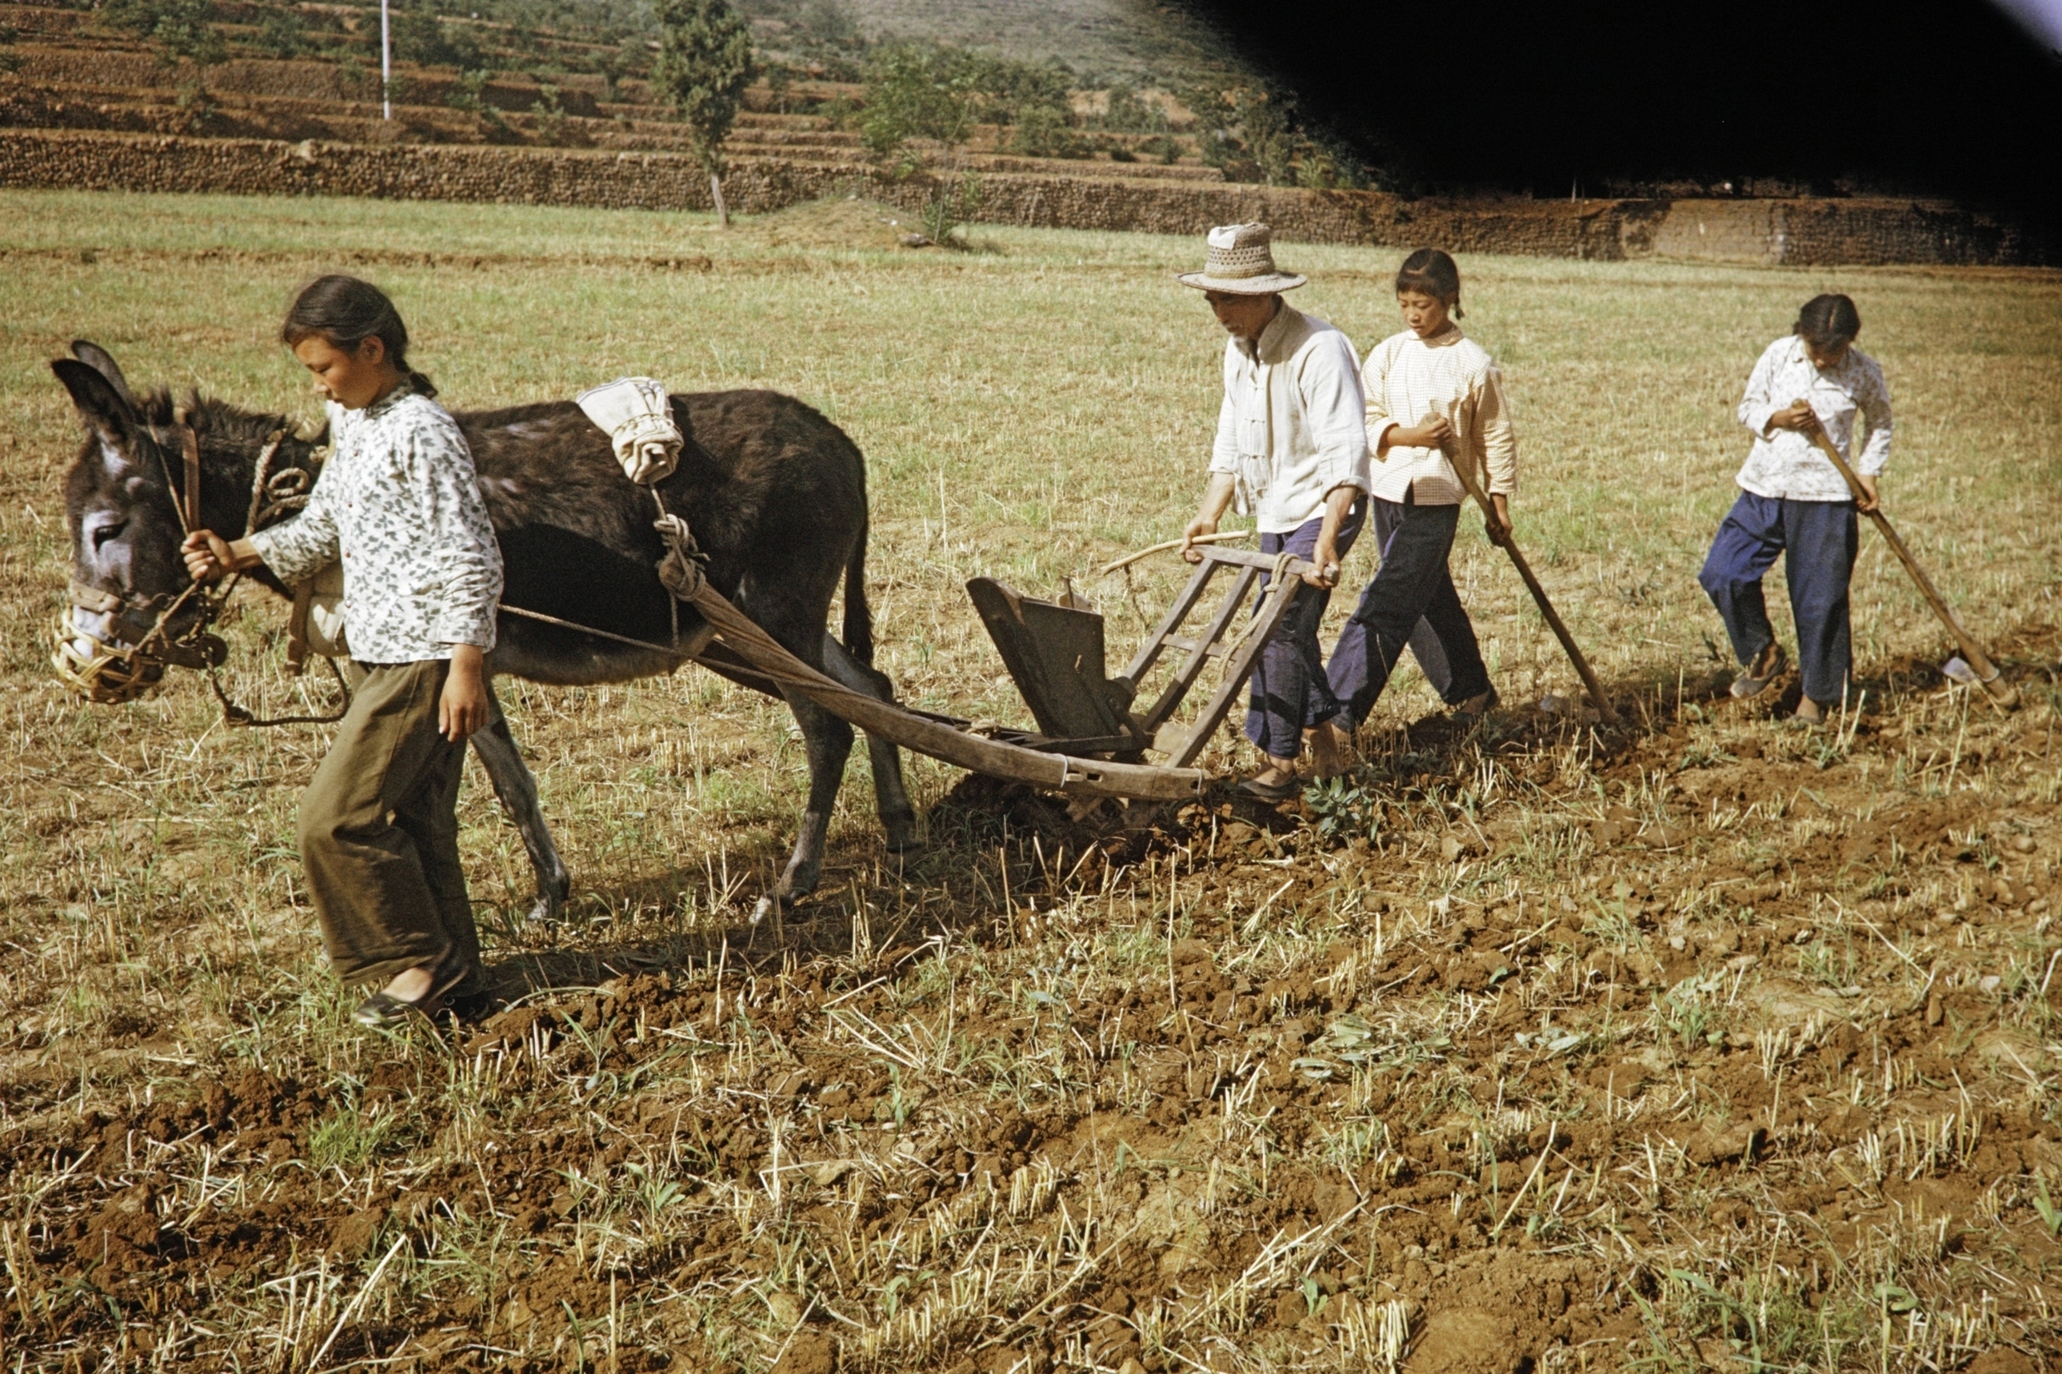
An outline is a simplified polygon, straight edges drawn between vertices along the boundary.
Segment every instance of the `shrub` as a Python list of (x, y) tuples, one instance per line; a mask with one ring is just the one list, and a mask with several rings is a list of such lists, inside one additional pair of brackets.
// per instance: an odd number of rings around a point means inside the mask
[(448, 25), (425, 6), (393, 10), (391, 17), (393, 50), (395, 57), (425, 66), (449, 67), (461, 70), (484, 66), (484, 58), (478, 42), (469, 32)]
[(544, 83), (532, 110), (536, 123), (538, 141), (548, 146), (569, 146), (569, 118), (560, 101), (558, 87)]
[(612, 101), (620, 98), (619, 84), (622, 79), (635, 73), (644, 65), (647, 49), (641, 40), (631, 37), (622, 40), (615, 48), (602, 53), (594, 59), (595, 68), (605, 82), (605, 98)]
[(1175, 165), (1181, 156), (1181, 145), (1172, 135), (1163, 133), (1141, 145), (1139, 150), (1145, 154), (1156, 157), (1165, 165)]
[(1069, 95), (1074, 83), (1072, 71), (1059, 61), (1037, 64), (965, 53), (980, 117), (1001, 125), (1016, 124), (1034, 116), (1053, 119), (1071, 128), (1073, 119)]
[(102, 11), (103, 19), (113, 26), (129, 30), (154, 45), (166, 60), (187, 59), (203, 70), (222, 61), (226, 55), (226, 45), (212, 24), (213, 8), (210, 0), (109, 0)]
[(1052, 106), (1040, 105), (1026, 110), (1017, 122), (1009, 145), (1012, 151), (1032, 156), (1068, 158), (1086, 156), (1084, 141), (1075, 135), (1069, 114)]
[(297, 10), (288, 7), (268, 11), (260, 26), (255, 42), (259, 49), (277, 58), (287, 59), (299, 56), (308, 49), (306, 25)]
[(1100, 123), (1106, 131), (1121, 133), (1165, 134), (1169, 126), (1165, 111), (1158, 103), (1146, 100), (1128, 84), (1118, 83), (1109, 89), (1106, 109)]
[(477, 68), (461, 73), (446, 98), (447, 106), (472, 113), (479, 122), (483, 136), (491, 142), (512, 142), (515, 136), (500, 110), (485, 101), (484, 90), (492, 74), (484, 69)]
[(801, 9), (793, 27), (795, 37), (806, 50), (859, 53), (865, 51), (867, 44), (849, 10), (835, 0), (809, 0)]

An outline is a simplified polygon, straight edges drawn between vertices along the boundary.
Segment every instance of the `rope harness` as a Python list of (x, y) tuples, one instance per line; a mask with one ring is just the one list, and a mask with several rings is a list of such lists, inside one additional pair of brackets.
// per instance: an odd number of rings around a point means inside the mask
[[(723, 605), (729, 605), (708, 586), (706, 576), (707, 554), (699, 549), (685, 518), (669, 512), (655, 484), (646, 486), (660, 515), (653, 523), (667, 549), (655, 570), (668, 595), (670, 631), (668, 644), (661, 644), (571, 621), (529, 608), (502, 603), (497, 608), (502, 613), (688, 661), (697, 657), (719, 631), (705, 610), (711, 598)], [(683, 643), (679, 625), (679, 605), (685, 601), (703, 611), (705, 624)]]

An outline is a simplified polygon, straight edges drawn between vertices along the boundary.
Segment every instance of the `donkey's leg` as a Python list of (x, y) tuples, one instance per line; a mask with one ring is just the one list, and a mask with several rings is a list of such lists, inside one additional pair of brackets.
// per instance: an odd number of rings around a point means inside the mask
[[(868, 734), (867, 741), (879, 815), (890, 851), (899, 855), (921, 848), (913, 806), (908, 797), (901, 766), (900, 751), (893, 743)], [(825, 671), (844, 685), (892, 703), (892, 685), (884, 674), (856, 660), (834, 636), (824, 635)]]
[(775, 910), (786, 910), (795, 900), (813, 893), (820, 879), (830, 819), (853, 741), (853, 727), (798, 694), (790, 698), (790, 705), (802, 733), (810, 778), (810, 790), (793, 851), (773, 893), (760, 899), (752, 916), (755, 923)]
[(488, 688), (491, 717), (488, 725), (471, 735), (471, 743), (502, 806), (519, 831), (536, 875), (537, 895), (528, 913), (529, 921), (554, 921), (570, 893), (570, 875), (557, 852), (541, 810), (535, 779), (522, 759), (490, 682)]

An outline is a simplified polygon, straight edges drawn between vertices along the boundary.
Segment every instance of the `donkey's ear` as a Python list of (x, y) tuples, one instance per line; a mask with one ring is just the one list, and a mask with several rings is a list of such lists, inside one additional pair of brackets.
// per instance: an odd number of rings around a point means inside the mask
[(68, 391), (81, 418), (100, 440), (103, 454), (112, 463), (129, 463), (127, 455), (141, 426), (133, 407), (101, 372), (85, 363), (70, 358), (52, 361), (52, 370)]
[(136, 408), (136, 399), (122, 371), (111, 355), (104, 349), (89, 341), (75, 340), (70, 345), (73, 356), (90, 366), (111, 384), (114, 389), (132, 409)]

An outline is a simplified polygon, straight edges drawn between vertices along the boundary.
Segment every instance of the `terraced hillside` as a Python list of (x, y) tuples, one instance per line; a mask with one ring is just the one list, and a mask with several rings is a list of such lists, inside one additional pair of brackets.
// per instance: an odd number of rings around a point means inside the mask
[[(388, 110), (381, 108), (377, 9), (342, 5), (264, 5), (229, 0), (211, 6), (220, 59), (203, 65), (175, 56), (164, 40), (116, 27), (108, 12), (35, 4), (0, 5), (0, 36), (12, 33), (13, 75), (0, 76), (0, 127), (375, 143), (508, 144), (632, 151), (684, 151), (682, 131), (639, 74), (649, 67), (649, 41), (605, 27), (556, 31), (482, 19), (429, 20), (417, 14), (397, 20), (396, 51), (453, 61), (396, 61)], [(929, 14), (933, 37), (974, 42), (988, 32), (991, 46), (1152, 81), (1152, 61), (1170, 71), (1196, 71), (1194, 56), (1170, 57), (1169, 37), (1147, 25), (1126, 25), (1122, 0), (1077, 0), (1052, 8), (998, 3), (946, 7), (894, 0), (844, 15), (866, 27), (843, 41), (855, 52), (874, 34), (890, 39), (923, 31)], [(762, 14), (753, 20), (764, 67), (730, 143), (732, 154), (814, 165), (856, 165), (866, 160), (850, 117), (865, 98), (852, 60), (818, 60), (825, 48), (800, 22)], [(1029, 172), (1055, 170), (1159, 179), (1223, 181), (1223, 171), (1203, 163), (1185, 110), (1165, 96), (1149, 97), (1173, 126), (1151, 134), (1104, 129), (1109, 92), (1081, 89), (1072, 97), (1081, 134), (1065, 158), (1012, 153), (1007, 129), (982, 124), (952, 162), (965, 170)]]

